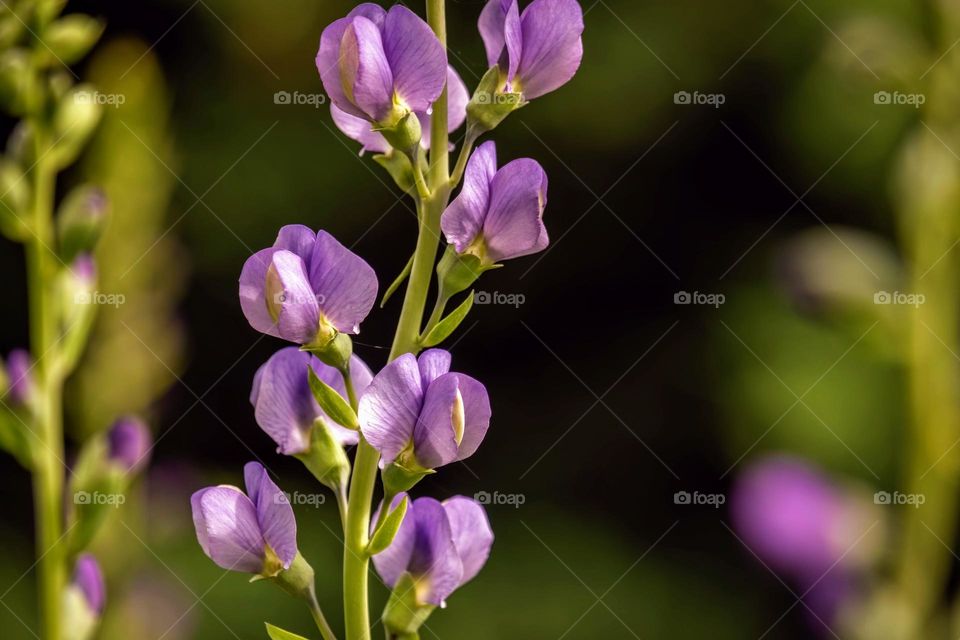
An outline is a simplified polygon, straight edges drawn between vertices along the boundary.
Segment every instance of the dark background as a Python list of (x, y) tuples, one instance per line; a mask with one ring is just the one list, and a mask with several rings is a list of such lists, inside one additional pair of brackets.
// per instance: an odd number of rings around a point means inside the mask
[[(773, 275), (785, 241), (822, 223), (856, 225), (889, 235), (889, 160), (911, 111), (877, 108), (870, 97), (883, 86), (840, 41), (844, 26), (866, 7), (924, 29), (923, 17), (892, 2), (587, 2), (584, 64), (572, 83), (522, 109), (495, 132), (501, 161), (529, 155), (543, 164), (551, 180), (545, 220), (553, 242), (544, 254), (512, 261), (478, 283), (484, 291), (524, 295), (522, 306), (477, 306), (454, 339), (454, 367), (487, 383), (495, 419), (479, 453), (423, 482), (415, 493), (439, 497), (480, 492), (523, 495), (523, 506), (488, 506), (497, 539), (489, 566), (433, 616), (423, 637), (490, 638), (756, 638), (802, 638), (810, 633), (801, 606), (775, 622), (796, 600), (729, 531), (727, 510), (674, 504), (675, 491), (725, 493), (743, 465), (769, 450), (798, 449), (838, 474), (876, 486), (896, 471), (889, 444), (898, 427), (897, 369), (860, 346), (819, 385), (808, 401), (839, 434), (836, 440), (801, 406), (761, 437), (794, 400), (777, 378), (800, 394), (854, 342), (830, 325), (798, 316)], [(282, 343), (251, 330), (240, 311), (235, 288), (240, 269), (248, 254), (271, 244), (279, 226), (296, 222), (328, 230), (375, 267), (383, 290), (403, 265), (415, 241), (415, 216), (384, 173), (333, 127), (327, 107), (274, 104), (275, 91), (321, 93), (313, 59), (322, 27), (351, 8), (347, 2), (146, 1), (69, 3), (109, 21), (104, 41), (133, 37), (151, 45), (169, 88), (158, 100), (170, 109), (167, 140), (172, 196), (159, 231), (178, 246), (166, 264), (154, 264), (151, 282), (184, 277), (175, 320), (156, 319), (185, 338), (166, 365), (169, 385), (148, 411), (158, 438), (152, 473), (121, 512), (103, 555), (121, 554), (111, 593), (141, 603), (126, 614), (146, 625), (142, 637), (157, 638), (190, 609), (165, 637), (259, 637), (262, 619), (305, 633), (309, 619), (279, 593), (220, 571), (203, 557), (189, 523), (188, 493), (211, 482), (240, 483), (242, 463), (261, 458), (284, 488), (313, 490), (301, 465), (275, 455), (272, 442), (257, 429), (247, 398), (253, 373)], [(338, 624), (339, 563), (335, 507), (299, 509), (301, 546), (315, 568), (327, 615)], [(0, 463), (6, 508), (0, 532), (9, 554), (3, 571), (12, 581), (29, 569), (31, 527), (28, 477), (6, 457)], [(471, 88), (486, 68), (475, 26), (480, 2), (449, 2), (451, 60)], [(27, 340), (21, 249), (4, 242), (0, 262), (7, 288), (0, 317), (3, 353)], [(383, 364), (399, 309), (399, 297), (365, 321), (355, 349), (374, 369)], [(122, 375), (101, 382), (123, 390), (125, 369), (158, 364), (142, 342), (115, 364)], [(31, 625), (32, 573), (1, 599)], [(675, 305), (677, 291), (724, 294), (722, 307)], [(721, 107), (674, 104), (676, 91), (724, 94)], [(136, 224), (137, 211), (116, 212)], [(11, 617), (13, 633), (27, 632)], [(377, 587), (375, 608), (387, 591)]]

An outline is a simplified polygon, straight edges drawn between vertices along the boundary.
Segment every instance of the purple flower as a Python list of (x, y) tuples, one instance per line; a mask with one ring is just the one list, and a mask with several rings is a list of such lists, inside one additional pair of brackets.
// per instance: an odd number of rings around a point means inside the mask
[(525, 99), (530, 100), (555, 90), (570, 80), (579, 68), (583, 53), (581, 35), (584, 28), (582, 9), (576, 0), (533, 0), (520, 15), (517, 0), (489, 0), (481, 13), (478, 24), (490, 66), (499, 65), (505, 91), (522, 93)]
[[(363, 145), (360, 152), (386, 153), (391, 150), (391, 146), (380, 132), (372, 130), (369, 120), (351, 115), (331, 103), (331, 114), (334, 122), (344, 134)], [(463, 81), (452, 67), (448, 65), (447, 70), (448, 104), (448, 131), (453, 132), (461, 126), (466, 118), (466, 106), (469, 100), (469, 94)], [(428, 149), (430, 144), (430, 126), (432, 106), (424, 110), (415, 112), (420, 122), (422, 133), (420, 144), (424, 149)]]
[(21, 349), (14, 349), (8, 356), (6, 364), (6, 372), (9, 386), (7, 390), (5, 400), (15, 406), (26, 406), (34, 394), (36, 383), (32, 373), (33, 363), (28, 351)]
[(99, 616), (103, 611), (106, 600), (106, 589), (103, 575), (97, 560), (92, 554), (84, 553), (77, 557), (71, 582), (80, 592), (91, 611), (95, 612)]
[[(442, 502), (425, 496), (410, 502), (402, 524), (388, 549), (372, 557), (374, 564), (383, 581), (392, 588), (406, 571), (410, 573), (416, 585), (417, 602), (443, 606), (447, 597), (456, 589), (475, 577), (488, 559), (494, 536), (483, 507), (471, 498), (456, 496)], [(398, 504), (405, 494), (401, 494), (394, 499), (392, 506)]]
[(451, 353), (440, 349), (430, 349), (417, 358), (412, 354), (405, 354), (392, 361), (377, 374), (359, 403), (358, 417), (364, 437), (382, 456), (381, 465), (385, 466), (400, 457), (402, 467), (414, 462), (423, 468), (431, 469), (467, 458), (475, 452), (487, 432), (491, 415), (488, 394), (483, 384), (464, 374), (450, 373)]
[(147, 426), (139, 419), (135, 417), (125, 417), (116, 421), (108, 433), (108, 458), (128, 472), (132, 472), (143, 467), (149, 454), (152, 444), (151, 434)]
[(335, 21), (323, 31), (316, 62), (324, 87), (333, 104), (346, 113), (368, 121), (388, 125), (394, 124), (409, 112), (425, 112), (441, 93), (445, 84), (447, 63), (444, 49), (429, 26), (413, 12), (401, 5), (394, 5), (388, 12), (376, 4), (362, 3), (344, 18)]
[(256, 252), (245, 263), (239, 280), (239, 293), (243, 312), (251, 326), (261, 332), (297, 343), (325, 345), (339, 333), (358, 334), (360, 324), (374, 304), (377, 292), (377, 280), (373, 269), (361, 258), (347, 249), (325, 231), (314, 232), (302, 225), (289, 225), (281, 228), (273, 247)]
[[(277, 352), (259, 368), (255, 375), (250, 397), (251, 404), (255, 407), (256, 423), (278, 444), (278, 452), (287, 455), (293, 455), (304, 452), (309, 448), (311, 431), (316, 420), (327, 418), (317, 403), (308, 383), (307, 366), (312, 367), (317, 376), (347, 399), (347, 395), (342, 375), (334, 368), (323, 363), (315, 357), (294, 347), (286, 347)], [(361, 359), (354, 355), (350, 359), (350, 371), (355, 391), (358, 396), (367, 388), (373, 377), (372, 372)], [(329, 419), (325, 422), (342, 445), (357, 444), (358, 432), (342, 427)]]
[(191, 503), (197, 538), (205, 554), (223, 569), (273, 576), (290, 566), (297, 554), (296, 525), (293, 510), (286, 496), (270, 478), (263, 466), (252, 461), (243, 467), (247, 495), (235, 486), (223, 485), (201, 489), (192, 495)]
[(511, 161), (498, 170), (495, 143), (489, 140), (474, 151), (467, 165), (462, 190), (441, 216), (441, 226), (446, 239), (458, 252), (476, 255), (484, 265), (541, 251), (550, 243), (542, 218), (547, 199), (547, 177), (541, 166), (534, 160), (526, 158)]

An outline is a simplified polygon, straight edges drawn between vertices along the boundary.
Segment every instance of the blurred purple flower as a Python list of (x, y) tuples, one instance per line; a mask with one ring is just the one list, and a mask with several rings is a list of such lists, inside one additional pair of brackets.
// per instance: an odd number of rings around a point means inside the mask
[(526, 158), (511, 161), (498, 170), (495, 143), (488, 140), (474, 151), (467, 165), (462, 190), (441, 216), (441, 226), (446, 239), (461, 254), (468, 253), (476, 255), (485, 264), (536, 253), (547, 247), (550, 241), (542, 219), (547, 199), (547, 177), (541, 166), (534, 160)]
[(5, 399), (15, 406), (24, 406), (28, 404), (35, 391), (36, 382), (32, 373), (33, 362), (29, 352), (23, 349), (15, 349), (9, 353), (6, 364), (6, 373), (9, 385)]
[(491, 415), (488, 395), (483, 383), (463, 374), (450, 372), (451, 354), (445, 350), (431, 349), (416, 357), (412, 354), (404, 354), (391, 362), (375, 376), (359, 403), (358, 417), (364, 437), (382, 456), (381, 465), (389, 464), (411, 447), (416, 463), (424, 468), (431, 469), (466, 458), (474, 453), (486, 434)]
[(316, 64), (327, 94), (335, 106), (348, 114), (371, 122), (393, 124), (409, 111), (425, 112), (441, 93), (445, 84), (447, 63), (444, 48), (428, 25), (414, 13), (402, 5), (394, 5), (388, 12), (376, 4), (364, 3), (356, 7), (344, 18), (334, 21), (322, 33)]
[(570, 80), (579, 68), (583, 53), (581, 34), (584, 28), (582, 9), (576, 0), (533, 0), (520, 15), (517, 0), (489, 0), (480, 15), (478, 25), (485, 47), (489, 66), (499, 65), (506, 91), (522, 93), (525, 99), (530, 100), (555, 90)]
[[(285, 347), (277, 352), (256, 371), (249, 400), (254, 407), (257, 424), (278, 444), (278, 452), (287, 455), (293, 455), (307, 451), (310, 441), (310, 432), (317, 418), (328, 418), (317, 403), (308, 383), (307, 366), (312, 367), (317, 376), (347, 399), (347, 395), (342, 375), (334, 368), (323, 363), (317, 358), (295, 347)], [(352, 354), (350, 362), (350, 371), (356, 394), (360, 396), (369, 385), (373, 377), (372, 372), (358, 356)], [(358, 443), (358, 435), (356, 431), (342, 427), (329, 419), (325, 422), (337, 439), (345, 445)]]
[(76, 561), (71, 583), (79, 589), (90, 609), (98, 615), (102, 614), (106, 600), (106, 589), (103, 575), (97, 560), (91, 553), (79, 554)]
[(255, 330), (299, 344), (324, 344), (338, 333), (356, 334), (375, 301), (378, 287), (375, 272), (363, 259), (351, 252), (325, 231), (314, 232), (302, 225), (289, 225), (281, 228), (273, 247), (259, 251), (246, 260), (240, 277), (239, 294), (244, 315)]
[[(483, 507), (471, 498), (456, 496), (442, 502), (425, 496), (410, 502), (402, 523), (392, 543), (387, 549), (373, 557), (374, 565), (386, 585), (393, 587), (405, 572), (410, 573), (416, 584), (417, 601), (421, 603), (444, 606), (446, 598), (455, 590), (477, 575), (488, 559), (494, 536)], [(407, 494), (400, 494), (393, 500), (392, 509)]]
[(152, 443), (152, 437), (148, 427), (137, 417), (125, 417), (116, 421), (108, 433), (108, 457), (110, 461), (119, 465), (128, 472), (133, 472), (143, 467), (146, 463)]
[(274, 576), (282, 569), (289, 568), (297, 554), (296, 525), (293, 510), (286, 496), (270, 478), (263, 466), (256, 462), (249, 462), (244, 468), (246, 495), (236, 486), (223, 485), (201, 489), (190, 498), (197, 538), (205, 554), (223, 569)]
[[(392, 148), (381, 133), (372, 130), (370, 121), (352, 115), (331, 104), (331, 114), (334, 122), (344, 134), (363, 145), (360, 152), (387, 153)], [(448, 102), (448, 131), (453, 132), (461, 126), (466, 118), (466, 106), (469, 100), (469, 94), (463, 81), (452, 67), (448, 65), (447, 72)], [(432, 106), (425, 110), (415, 112), (421, 124), (422, 133), (420, 143), (424, 149), (429, 149), (430, 141), (430, 127)]]

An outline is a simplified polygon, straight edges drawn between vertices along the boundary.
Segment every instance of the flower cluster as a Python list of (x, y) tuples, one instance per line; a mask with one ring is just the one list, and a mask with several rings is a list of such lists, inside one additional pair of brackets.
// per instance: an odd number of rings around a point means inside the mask
[[(390, 637), (414, 638), (430, 613), (483, 568), (495, 537), (482, 505), (461, 495), (442, 501), (408, 494), (424, 478), (477, 452), (491, 424), (491, 403), (484, 383), (452, 369), (452, 353), (437, 346), (453, 333), (471, 310), (472, 294), (447, 315), (446, 303), (499, 263), (544, 250), (550, 241), (543, 221), (548, 182), (543, 166), (529, 158), (516, 159), (498, 167), (495, 142), (474, 143), (514, 110), (570, 81), (582, 58), (583, 13), (575, 0), (534, 0), (521, 14), (516, 1), (491, 0), (480, 14), (478, 24), (491, 67), (471, 96), (460, 76), (448, 63), (445, 44), (436, 35), (439, 25), (429, 25), (406, 7), (362, 4), (323, 30), (315, 62), (337, 126), (387, 169), (400, 187), (416, 199), (421, 221), (416, 253), (382, 300), (406, 282), (404, 303), (389, 361), (376, 373), (354, 352), (352, 339), (373, 307), (379, 289), (376, 273), (364, 260), (327, 233), (296, 224), (282, 227), (273, 245), (255, 253), (244, 263), (239, 280), (240, 306), (251, 328), (294, 344), (280, 348), (254, 374), (250, 398), (256, 423), (276, 445), (278, 454), (298, 458), (312, 475), (335, 493), (344, 527), (344, 611), (348, 639), (369, 637), (366, 585), (367, 564), (371, 558), (382, 581), (394, 590), (382, 618)], [(269, 580), (307, 602), (325, 640), (334, 636), (315, 600), (312, 569), (297, 549), (297, 525), (291, 505), (261, 463), (251, 462), (244, 469), (246, 492), (227, 484), (200, 489), (192, 497), (193, 518), (201, 548), (219, 566)], [(448, 137), (466, 123), (466, 129), (453, 172), (436, 172), (452, 149)], [(438, 292), (433, 314), (424, 323), (423, 310), (435, 269)], [(380, 508), (369, 517), (378, 473), (383, 495)], [(440, 237), (448, 243), (440, 261), (436, 259)], [(448, 198), (462, 179), (464, 184), (452, 202)], [(357, 446), (352, 462), (347, 449)]]

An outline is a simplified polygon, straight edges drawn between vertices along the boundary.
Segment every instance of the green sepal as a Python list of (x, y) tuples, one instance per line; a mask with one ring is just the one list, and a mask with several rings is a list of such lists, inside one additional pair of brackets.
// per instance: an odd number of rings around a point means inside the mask
[(324, 363), (341, 371), (347, 369), (352, 353), (352, 341), (349, 335), (337, 332), (334, 337), (321, 344), (317, 343), (302, 346), (301, 350), (306, 351), (314, 355)]
[(509, 114), (527, 104), (520, 92), (504, 92), (505, 79), (498, 65), (494, 65), (484, 74), (467, 106), (467, 124), (478, 134), (491, 131), (499, 125)]
[(299, 551), (288, 569), (282, 569), (274, 575), (266, 577), (289, 594), (308, 603), (315, 597), (315, 577), (314, 570)]
[(350, 462), (343, 447), (333, 434), (322, 418), (317, 418), (311, 430), (310, 446), (307, 451), (294, 455), (302, 462), (318, 481), (335, 491), (346, 485), (350, 472)]
[(411, 271), (414, 259), (412, 254), (402, 271), (385, 292), (381, 300), (380, 307), (383, 308), (391, 297), (408, 277)]
[(107, 211), (107, 199), (100, 188), (85, 184), (72, 189), (65, 197), (57, 212), (56, 223), (59, 243), (58, 250), (61, 260), (68, 265), (81, 253), (91, 253), (96, 246), (105, 227)]
[(267, 633), (271, 640), (308, 640), (306, 637), (298, 635), (275, 626), (269, 623), (265, 623)]
[(408, 491), (426, 476), (436, 472), (431, 469), (426, 469), (417, 464), (412, 454), (403, 454), (395, 461), (384, 468), (380, 474), (386, 495), (395, 495)]
[(442, 257), (437, 266), (438, 283), (440, 295), (447, 299), (467, 289), (486, 271), (499, 268), (500, 264), (486, 264), (477, 256), (471, 253), (458, 254), (453, 245), (448, 245)]
[[(374, 534), (366, 548), (367, 555), (375, 555), (385, 550), (393, 541), (402, 523), (408, 507), (409, 498), (405, 495), (400, 503), (388, 513)], [(382, 508), (388, 507), (387, 500)]]
[(392, 149), (385, 154), (378, 154), (373, 156), (373, 160), (382, 166), (390, 175), (396, 184), (401, 190), (409, 195), (415, 195), (416, 191), (410, 160), (406, 155)]
[(30, 237), (30, 229), (28, 225), (29, 216), (28, 209), (31, 198), (30, 182), (16, 163), (5, 158), (0, 160), (0, 231), (11, 240), (21, 242)]
[(104, 30), (105, 26), (103, 22), (87, 15), (78, 13), (65, 16), (51, 23), (43, 33), (43, 42), (45, 46), (39, 49), (44, 63), (50, 65), (60, 64), (69, 65), (78, 61), (86, 55), (98, 41)]
[(435, 346), (441, 343), (453, 333), (466, 317), (472, 308), (474, 301), (474, 296), (472, 291), (464, 301), (452, 312), (448, 315), (435, 326), (431, 330), (420, 342), (421, 346), (427, 348)]
[(326, 415), (337, 424), (352, 430), (359, 430), (358, 416), (341, 394), (318, 377), (313, 367), (308, 366), (308, 382), (314, 397)]
[(417, 593), (417, 583), (409, 573), (405, 572), (396, 583), (391, 593), (382, 618), (384, 626), (390, 633), (403, 638), (417, 638), (418, 631), (436, 607), (431, 605), (418, 602)]
[(50, 153), (54, 163), (59, 170), (74, 162), (81, 152), (97, 126), (102, 115), (102, 106), (95, 101), (96, 92), (91, 85), (79, 85), (62, 97), (57, 106), (54, 115), (54, 133), (56, 142)]
[(422, 134), (421, 125), (418, 117), (412, 110), (399, 117), (395, 124), (389, 125), (384, 124), (372, 129), (378, 131), (394, 149), (406, 154), (414, 155), (419, 146)]

